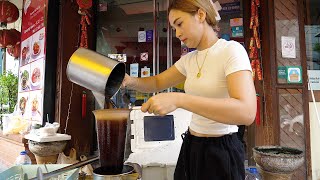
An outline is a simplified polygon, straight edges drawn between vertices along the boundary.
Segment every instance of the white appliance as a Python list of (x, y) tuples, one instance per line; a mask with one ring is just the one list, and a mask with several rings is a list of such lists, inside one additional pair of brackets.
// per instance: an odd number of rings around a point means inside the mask
[(191, 120), (192, 113), (182, 109), (178, 109), (164, 117), (154, 116), (156, 115), (141, 112), (140, 107), (134, 107), (130, 114), (130, 118), (133, 122), (131, 126), (131, 135), (134, 137), (131, 140), (131, 148), (132, 152), (126, 162), (137, 163), (142, 167), (142, 180), (172, 180), (182, 141), (181, 134), (187, 130)]

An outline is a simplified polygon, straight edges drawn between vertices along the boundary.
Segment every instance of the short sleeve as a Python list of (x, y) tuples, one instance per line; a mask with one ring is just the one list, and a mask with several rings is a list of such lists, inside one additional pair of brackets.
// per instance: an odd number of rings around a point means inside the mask
[(247, 51), (245, 49), (240, 43), (233, 41), (233, 42), (229, 44), (226, 48), (227, 59), (225, 65), (225, 76), (227, 76), (232, 73), (239, 71), (246, 70), (248, 70), (252, 72), (252, 68), (251, 67), (250, 62)]
[(186, 57), (188, 55), (183, 56), (174, 64), (176, 68), (177, 68), (179, 72), (185, 76), (187, 75), (186, 68), (186, 64), (185, 66), (186, 61)]

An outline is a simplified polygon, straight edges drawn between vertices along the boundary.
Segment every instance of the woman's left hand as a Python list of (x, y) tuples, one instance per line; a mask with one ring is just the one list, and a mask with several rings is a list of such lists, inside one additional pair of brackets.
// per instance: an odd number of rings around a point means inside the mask
[(175, 110), (179, 107), (178, 102), (179, 104), (179, 98), (181, 93), (160, 93), (156, 95), (151, 97), (147, 102), (142, 105), (141, 110), (143, 112), (154, 113), (152, 114), (163, 116)]

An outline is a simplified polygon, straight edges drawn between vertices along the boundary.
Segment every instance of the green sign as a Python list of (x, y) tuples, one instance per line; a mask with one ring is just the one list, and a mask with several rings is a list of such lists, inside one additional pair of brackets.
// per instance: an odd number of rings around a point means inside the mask
[(286, 79), (287, 77), (287, 70), (285, 66), (279, 66), (278, 69), (278, 79)]
[(301, 66), (286, 66), (287, 72), (287, 83), (302, 83), (302, 70)]

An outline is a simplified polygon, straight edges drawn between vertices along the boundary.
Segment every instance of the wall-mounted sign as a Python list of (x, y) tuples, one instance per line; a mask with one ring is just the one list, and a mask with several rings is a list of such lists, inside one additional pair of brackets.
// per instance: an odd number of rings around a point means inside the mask
[(146, 33), (146, 42), (153, 42), (153, 30), (147, 30)]
[(47, 5), (46, 4), (47, 0), (39, 0), (33, 1), (29, 0), (25, 0), (23, 4), (22, 22), (21, 33), (21, 51), (19, 69), (18, 97), (18, 103), (17, 101), (19, 115), (24, 119), (34, 121), (42, 122), (43, 118), (43, 102), (45, 69), (46, 41), (46, 28), (44, 22), (46, 9)]
[(140, 53), (140, 61), (148, 61), (148, 52), (142, 52), (144, 53)]
[(285, 58), (296, 58), (296, 50), (295, 41), (295, 37), (291, 37), (283, 36), (281, 38), (282, 53), (282, 57)]
[(138, 31), (138, 42), (146, 42), (146, 31)]
[(127, 57), (126, 54), (108, 54), (107, 56), (110, 58), (117, 60), (120, 62), (126, 62), (127, 61)]
[(133, 63), (131, 64), (130, 65), (130, 76), (134, 77), (138, 77), (139, 65), (138, 63)]
[(232, 37), (243, 37), (243, 26), (234, 26), (236, 27), (231, 27), (232, 33)]
[(238, 26), (243, 26), (243, 18), (232, 18), (234, 19), (230, 19), (230, 25), (231, 27)]
[(221, 4), (222, 9), (221, 9), (220, 13), (223, 14), (227, 14), (240, 13), (241, 9), (240, 8), (240, 1), (236, 2), (234, 2)]
[(149, 77), (150, 75), (150, 68), (147, 68), (147, 66), (144, 66), (144, 68), (141, 68), (141, 77)]
[(287, 77), (287, 68), (284, 66), (279, 66), (278, 69), (278, 78), (281, 79), (286, 79)]
[(302, 83), (302, 73), (301, 66), (287, 66), (287, 83)]
[[(320, 90), (320, 70), (308, 70), (308, 75), (309, 81), (308, 86), (308, 90), (311, 90), (312, 87), (312, 90)], [(309, 84), (310, 82), (310, 86)], [(311, 89), (310, 87), (311, 85)]]

